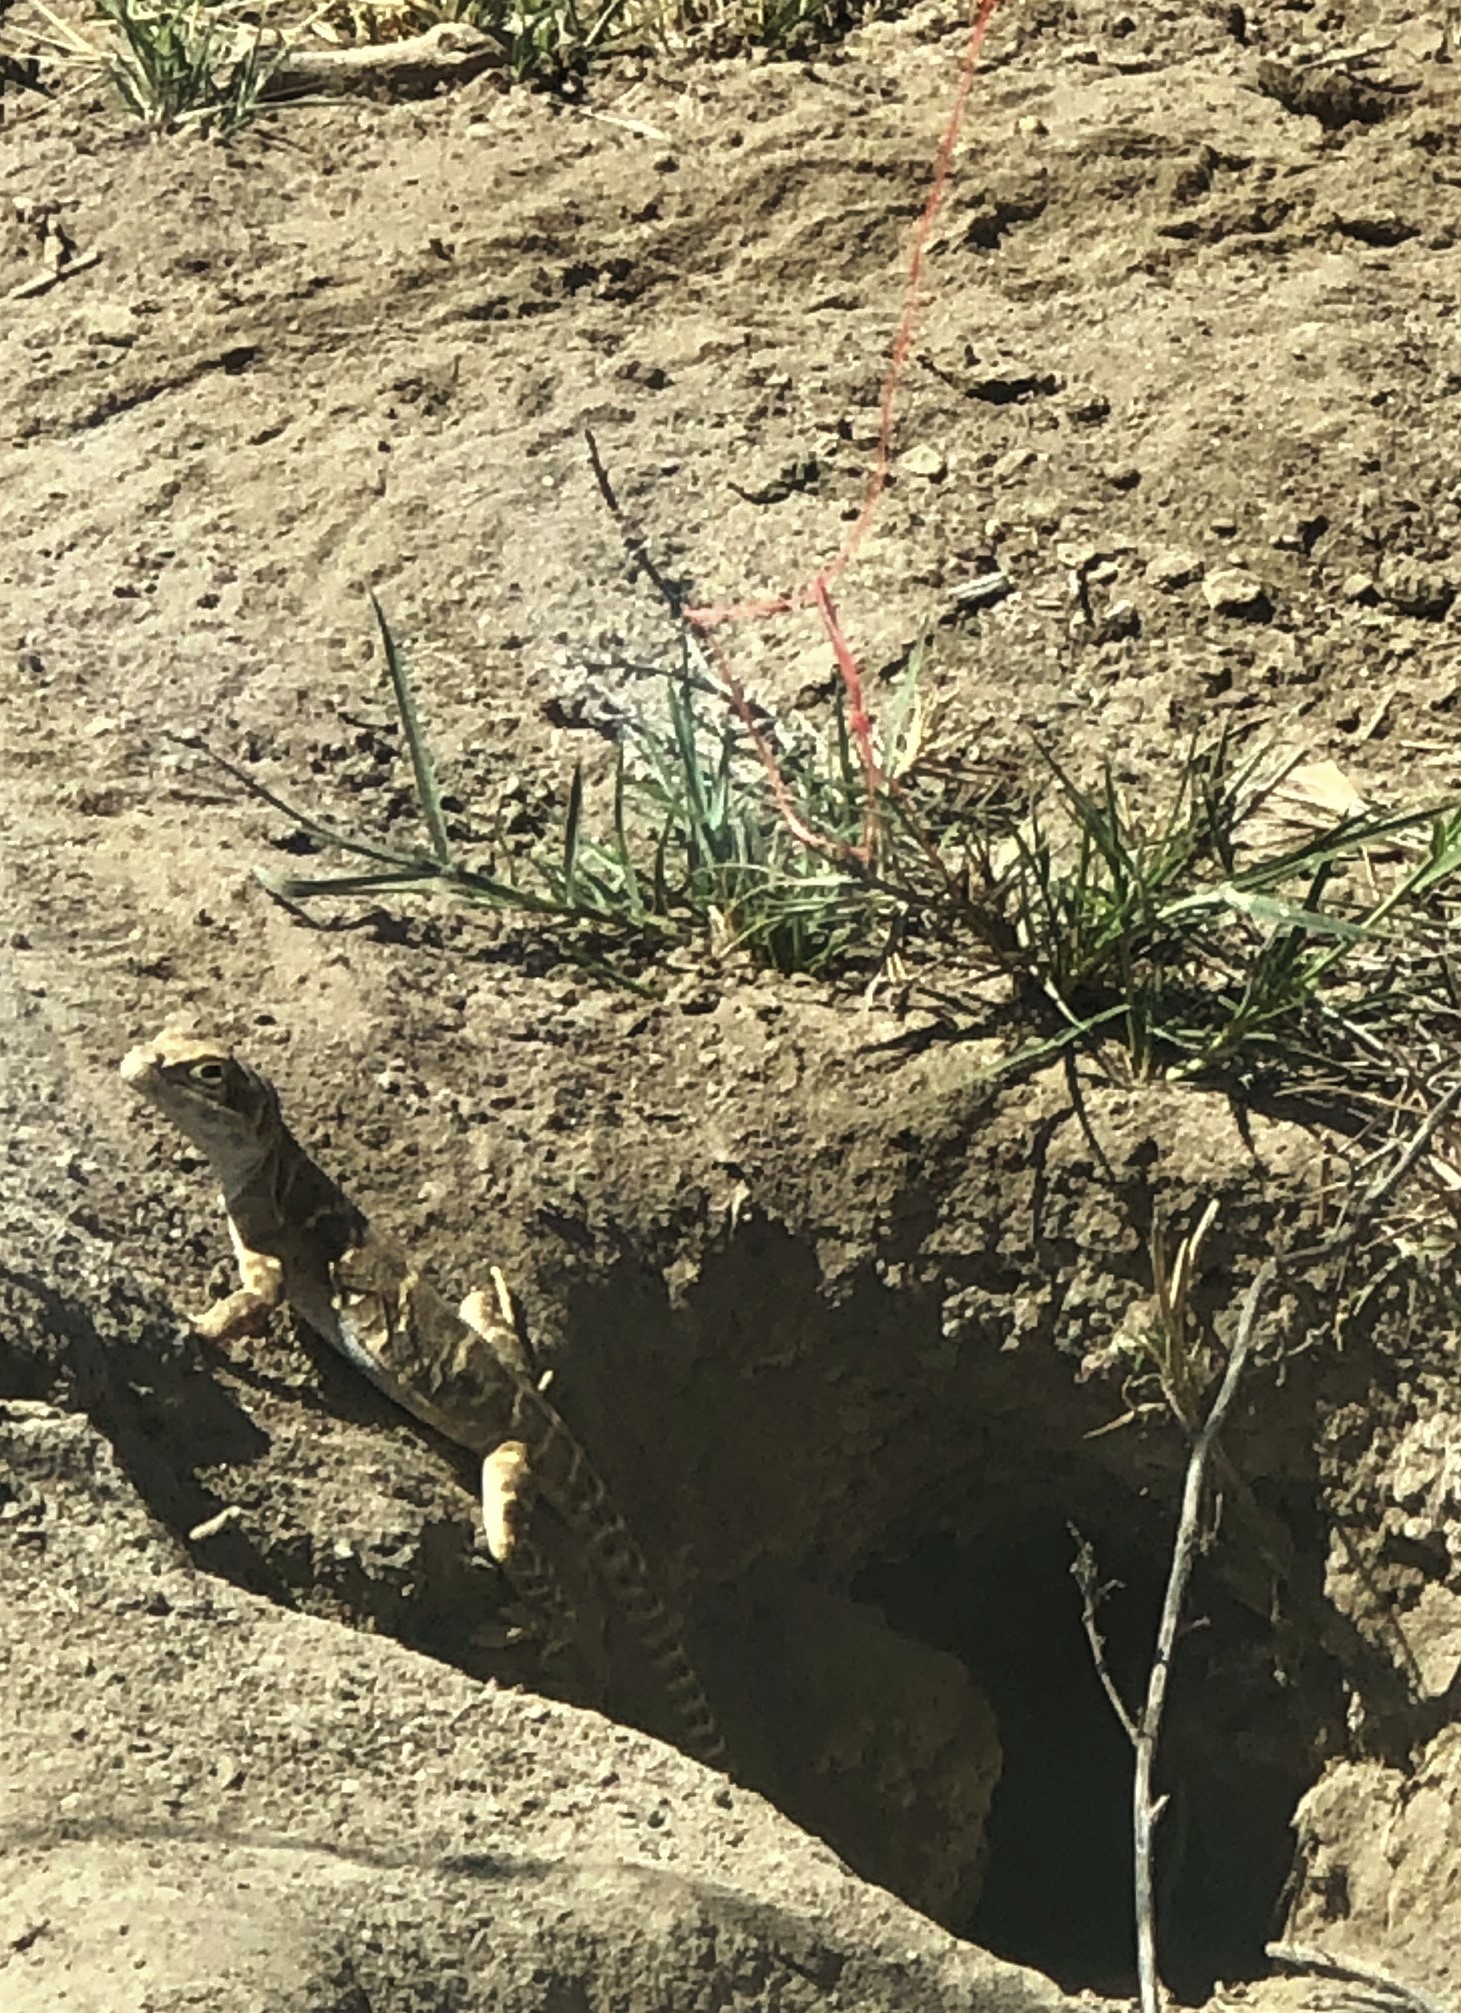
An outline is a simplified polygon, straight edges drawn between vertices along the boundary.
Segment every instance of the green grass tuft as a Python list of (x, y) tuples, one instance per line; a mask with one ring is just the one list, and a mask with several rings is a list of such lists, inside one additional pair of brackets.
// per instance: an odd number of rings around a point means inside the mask
[(217, 10), (198, 0), (93, 0), (99, 15), (117, 31), (117, 46), (105, 57), (105, 66), (125, 106), (147, 125), (160, 131), (207, 119), (224, 138), (237, 131), (253, 117), (275, 57), (263, 53), (258, 29), (241, 37)]
[(895, 963), (907, 995), (934, 1002), (952, 1032), (973, 1022), (973, 998), (1001, 973), (1033, 1034), (1002, 1065), (1013, 1073), (1071, 1049), (1123, 1049), (1132, 1074), (1272, 1081), (1379, 1103), (1435, 1076), (1461, 1030), (1450, 965), (1460, 913), (1461, 804), (1393, 814), (1367, 810), (1276, 835), (1255, 759), (1236, 764), (1227, 740), (1187, 752), (1166, 810), (1149, 817), (1130, 808), (1109, 769), (1085, 788), (1047, 753), (1051, 786), (1017, 822), (927, 758), (919, 647), (885, 713), (873, 793), (840, 709), (825, 733), (738, 718), (689, 638), (680, 665), (657, 682), (660, 701), (622, 726), (610, 802), (597, 817), (581, 771), (571, 777), (560, 834), (524, 853), (476, 864), (456, 852), (404, 657), (378, 604), (375, 610), (428, 844), (408, 847), (341, 832), (283, 801), (228, 761), (221, 765), (318, 845), (368, 862), (363, 872), (259, 877), (282, 900), (427, 892), (539, 919), (568, 955), (602, 968), (607, 950), (642, 968), (675, 942), (789, 972), (876, 973)]
[(1461, 863), (1461, 812), (1455, 804), (1396, 814), (1371, 813), (1339, 818), (1302, 837), (1256, 850), (1246, 836), (1264, 797), (1250, 765), (1234, 770), (1226, 742), (1188, 753), (1168, 814), (1145, 823), (1125, 806), (1108, 769), (1098, 789), (1082, 790), (1047, 756), (1056, 779), (1055, 804), (1032, 815), (1011, 842), (1013, 857), (996, 869), (987, 852), (989, 896), (1017, 945), (1026, 983), (1051, 1003), (1064, 1027), (1054, 1046), (1119, 1033), (1139, 1073), (1187, 1076), (1266, 1070), (1298, 1077), (1337, 1068), (1381, 1075), (1409, 1044), (1411, 1028), (1457, 1031), (1448, 955), (1456, 925), (1457, 868)]
[[(628, 722), (618, 751), (610, 815), (598, 831), (589, 822), (581, 771), (571, 781), (561, 839), (494, 869), (461, 860), (452, 848), (435, 771), (402, 652), (377, 604), (376, 612), (430, 850), (393, 846), (341, 832), (271, 794), (230, 762), (221, 764), (319, 845), (372, 861), (369, 872), (318, 877), (262, 875), (270, 891), (293, 903), (325, 895), (435, 889), (473, 904), (554, 919), (568, 943), (590, 938), (597, 954), (605, 938), (699, 939), (719, 954), (739, 951), (785, 972), (818, 970), (867, 950), (887, 928), (902, 897), (860, 867), (808, 848), (793, 837), (776, 807), (761, 760), (704, 675), (689, 662), (662, 682), (663, 712)], [(778, 744), (783, 777), (807, 816), (838, 848), (854, 846), (863, 827), (866, 799), (862, 775), (840, 719), (827, 748), (806, 737)]]

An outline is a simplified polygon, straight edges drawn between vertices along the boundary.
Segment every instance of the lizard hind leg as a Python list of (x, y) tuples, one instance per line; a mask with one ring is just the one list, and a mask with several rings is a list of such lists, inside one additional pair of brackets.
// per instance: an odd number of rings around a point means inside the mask
[(514, 1575), (514, 1558), (523, 1542), (527, 1511), (527, 1496), (530, 1485), (530, 1463), (524, 1442), (510, 1439), (484, 1457), (482, 1468), (482, 1516), (488, 1549), (495, 1562), (505, 1571)]
[(568, 1652), (587, 1678), (589, 1689), (601, 1699), (608, 1681), (602, 1617), (595, 1614), (592, 1599), (574, 1598), (567, 1575), (553, 1564), (547, 1543), (550, 1514), (534, 1500), (536, 1496), (529, 1453), (525, 1442), (509, 1439), (486, 1456), (482, 1465), (482, 1520), (488, 1551), (531, 1613), (544, 1659), (555, 1659)]
[(484, 1289), (473, 1289), (461, 1303), (458, 1311), (460, 1320), (490, 1346), (499, 1359), (530, 1381), (535, 1380), (536, 1368), (508, 1284), (500, 1269), (494, 1266), (490, 1269), (494, 1294), (490, 1297)]

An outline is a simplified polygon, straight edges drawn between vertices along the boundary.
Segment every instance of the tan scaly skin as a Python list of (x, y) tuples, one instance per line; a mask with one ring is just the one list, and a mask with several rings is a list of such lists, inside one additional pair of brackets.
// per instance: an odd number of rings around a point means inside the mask
[(484, 1294), (472, 1294), (457, 1313), (420, 1275), (402, 1249), (378, 1231), (308, 1155), (285, 1125), (274, 1087), (218, 1041), (167, 1029), (128, 1054), (121, 1065), (122, 1079), (202, 1150), (220, 1184), (242, 1285), (192, 1323), (204, 1336), (222, 1338), (258, 1328), (284, 1303), (401, 1407), (446, 1437), (483, 1457), (483, 1522), (492, 1554), (527, 1598), (559, 1617), (565, 1605), (557, 1580), (531, 1538), (533, 1500), (547, 1503), (580, 1544), (658, 1677), (687, 1751), (713, 1766), (724, 1765), (723, 1744), (698, 1678), (634, 1539), (578, 1442), (537, 1384), (516, 1331), (495, 1319)]

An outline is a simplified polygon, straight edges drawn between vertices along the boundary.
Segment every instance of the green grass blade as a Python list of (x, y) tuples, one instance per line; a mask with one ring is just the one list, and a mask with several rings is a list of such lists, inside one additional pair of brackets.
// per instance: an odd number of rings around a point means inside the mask
[(1442, 814), (1433, 814), (1429, 858), (1412, 883), (1412, 892), (1418, 896), (1428, 892), (1461, 869), (1461, 816), (1447, 817)]
[(369, 596), (379, 629), (398, 710), (407, 740), (414, 774), (418, 800), (436, 858), (444, 864), (452, 864), (453, 854), (432, 761), (414, 699), (403, 655), (399, 650), (380, 603), (372, 589)]
[(613, 802), (613, 825), (618, 861), (621, 868), (631, 917), (638, 922), (643, 916), (644, 906), (627, 830), (625, 803), (626, 772), (624, 747), (621, 740), (617, 748)]
[(702, 845), (709, 826), (709, 813), (703, 769), (697, 741), (697, 720), (687, 680), (670, 688), (671, 723), (678, 762), (678, 781), (682, 788), (692, 834)]
[(1212, 891), (1213, 901), (1267, 929), (1299, 931), (1352, 943), (1373, 938), (1377, 932), (1366, 923), (1353, 922), (1275, 897), (1248, 893), (1228, 883)]
[(653, 862), (653, 891), (655, 913), (666, 916), (671, 908), (666, 872), (668, 851), (673, 829), (673, 820), (671, 816), (667, 816), (658, 833)]
[(424, 860), (413, 851), (388, 847), (344, 833), (290, 804), (239, 766), (218, 754), (198, 738), (168, 734), (166, 738), (203, 756), (241, 784), (246, 791), (285, 816), (300, 830), (321, 844), (378, 861), (390, 867), (404, 869)]
[(429, 889), (441, 885), (441, 877), (434, 872), (403, 869), (393, 872), (312, 877), (280, 874), (267, 869), (255, 867), (253, 876), (265, 889), (287, 901), (297, 901), (324, 894), (339, 895)]
[(570, 790), (565, 825), (562, 874), (563, 899), (570, 907), (574, 904), (576, 892), (578, 852), (583, 806), (583, 777), (581, 763), (575, 765)]

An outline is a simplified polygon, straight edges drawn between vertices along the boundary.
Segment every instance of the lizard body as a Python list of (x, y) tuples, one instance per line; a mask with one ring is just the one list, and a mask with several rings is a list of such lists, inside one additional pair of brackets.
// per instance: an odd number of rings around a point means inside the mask
[(121, 1065), (122, 1079), (204, 1152), (221, 1187), (242, 1287), (193, 1322), (199, 1332), (217, 1338), (256, 1326), (283, 1302), (402, 1409), (483, 1459), (483, 1521), (493, 1556), (528, 1598), (551, 1613), (565, 1607), (556, 1577), (533, 1538), (533, 1501), (547, 1502), (583, 1550), (657, 1675), (689, 1751), (713, 1765), (723, 1765), (723, 1748), (707, 1700), (643, 1555), (581, 1445), (534, 1377), (517, 1332), (492, 1317), (484, 1294), (471, 1294), (459, 1312), (424, 1278), (398, 1244), (376, 1229), (290, 1133), (272, 1084), (218, 1042), (169, 1030), (130, 1052)]

